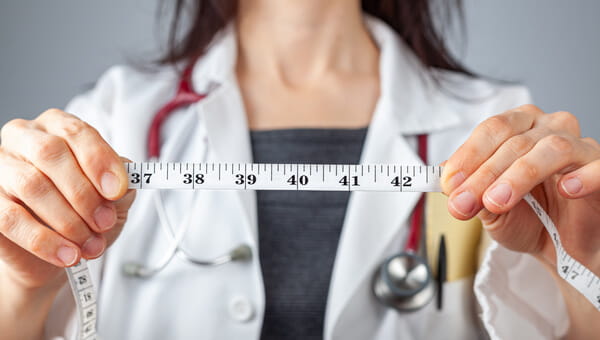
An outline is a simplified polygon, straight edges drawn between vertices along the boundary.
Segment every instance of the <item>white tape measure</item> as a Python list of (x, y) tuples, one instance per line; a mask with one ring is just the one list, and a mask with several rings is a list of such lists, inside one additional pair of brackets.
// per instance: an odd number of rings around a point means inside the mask
[(372, 165), (296, 164), (255, 164), (233, 163), (127, 163), (126, 166), (130, 181), (129, 188), (138, 189), (200, 189), (223, 190), (301, 190), (324, 191), (403, 191), (420, 192), (441, 191), (440, 182), (442, 168), (438, 166)]
[[(324, 191), (386, 191), (409, 192), (441, 192), (440, 181), (442, 170), (441, 166), (381, 165), (288, 164), (205, 163), (162, 163), (146, 162), (125, 164), (129, 179), (129, 189), (180, 189), (203, 190), (301, 190)], [(561, 243), (556, 227), (536, 200), (529, 194), (524, 198), (540, 219), (553, 240), (557, 255), (557, 270), (561, 277), (567, 281), (589, 300), (600, 311), (600, 278), (566, 253)], [(82, 260), (78, 265), (66, 269), (77, 305), (79, 317), (79, 338), (85, 340), (96, 339), (96, 325), (97, 315), (96, 294), (92, 284), (86, 262)]]

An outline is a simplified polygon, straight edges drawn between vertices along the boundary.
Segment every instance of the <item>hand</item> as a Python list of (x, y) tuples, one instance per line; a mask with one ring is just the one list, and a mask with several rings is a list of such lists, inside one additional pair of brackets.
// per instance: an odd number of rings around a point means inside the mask
[(600, 160), (600, 145), (592, 138), (581, 138), (578, 122), (574, 116), (566, 112), (546, 114), (536, 106), (525, 105), (488, 119), (479, 125), (468, 139), (446, 162), (442, 179), (443, 191), (449, 195), (448, 209), (453, 216), (459, 219), (468, 219), (477, 215), (492, 237), (502, 245), (513, 250), (532, 254), (555, 272), (556, 256), (552, 241), (539, 220), (522, 198), (526, 193), (531, 192), (556, 224), (565, 250), (597, 275), (600, 275)]
[(12, 280), (12, 286), (30, 289), (52, 285), (60, 287), (67, 279), (62, 268), (76, 264), (82, 258), (91, 259), (99, 257), (120, 233), (135, 195), (134, 191), (127, 192), (127, 179), (122, 160), (92, 127), (75, 117), (59, 110), (53, 109), (45, 112), (33, 121), (17, 119), (6, 124), (1, 130), (0, 160), (0, 275)]

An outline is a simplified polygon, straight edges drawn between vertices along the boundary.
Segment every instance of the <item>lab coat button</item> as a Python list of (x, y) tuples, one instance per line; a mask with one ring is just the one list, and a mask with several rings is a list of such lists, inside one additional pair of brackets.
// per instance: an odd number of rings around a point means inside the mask
[(232, 318), (237, 321), (242, 322), (246, 322), (251, 320), (254, 316), (254, 309), (250, 301), (245, 297), (239, 296), (234, 298), (230, 301), (229, 308), (229, 312)]

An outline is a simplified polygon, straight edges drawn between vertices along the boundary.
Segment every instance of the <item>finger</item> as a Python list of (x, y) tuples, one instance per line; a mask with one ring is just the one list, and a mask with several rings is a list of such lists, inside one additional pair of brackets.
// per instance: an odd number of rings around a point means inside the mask
[(560, 179), (558, 187), (559, 192), (566, 198), (581, 198), (593, 194), (598, 194), (600, 191), (600, 160), (596, 160), (572, 172), (566, 174)]
[(12, 160), (4, 155), (0, 155), (0, 171), (3, 175), (4, 180), (1, 186), (4, 192), (12, 198), (23, 202), (41, 221), (64, 237), (80, 246), (84, 257), (89, 258), (95, 258), (101, 255), (105, 247), (105, 241), (103, 237), (92, 232), (78, 214), (73, 210), (69, 204), (47, 177), (37, 169), (29, 164), (18, 160)]
[(41, 224), (22, 206), (4, 198), (0, 198), (0, 233), (13, 242), (32, 254), (45, 261), (60, 267), (70, 266), (75, 264), (79, 261), (80, 255), (77, 245), (62, 237), (57, 233)]
[(515, 136), (511, 137), (497, 149), (495, 153), (476, 170), (457, 188), (451, 194), (448, 201), (448, 210), (455, 218), (462, 219), (470, 219), (483, 207), (482, 198), (484, 191), (507, 169), (518, 159), (530, 151), (539, 140), (548, 134), (548, 131), (541, 128), (535, 128)]
[(93, 127), (72, 115), (59, 110), (48, 110), (37, 118), (36, 122), (43, 126), (46, 132), (63, 138), (73, 153), (85, 175), (90, 179), (100, 194), (110, 200), (115, 200), (123, 196), (127, 190), (127, 175), (120, 158)]
[(445, 166), (442, 176), (442, 187), (445, 193), (450, 193), (455, 189), (486, 160), (508, 139), (513, 136), (520, 134), (532, 128), (536, 118), (544, 114), (540, 109), (532, 105), (526, 105), (489, 118), (477, 126), (469, 138), (465, 142), (448, 160)]
[(66, 199), (74, 210), (83, 218), (89, 227), (96, 232), (106, 231), (116, 223), (116, 212), (113, 204), (105, 199), (99, 194), (94, 186), (84, 174), (66, 142), (60, 137), (55, 136), (34, 128), (33, 123), (27, 123), (6, 131), (4, 137), (4, 147), (24, 158), (47, 176)]
[[(600, 176), (597, 175), (600, 173), (600, 158), (593, 161), (578, 169), (566, 174), (559, 180), (558, 187), (559, 192), (566, 198), (580, 198), (585, 197), (593, 193), (600, 193)], [(587, 144), (599, 153), (600, 153), (600, 144), (595, 140), (591, 138), (583, 138), (581, 141)]]
[(497, 214), (503, 213), (509, 210), (536, 186), (554, 174), (567, 172), (588, 163), (598, 156), (589, 145), (570, 135), (549, 135), (539, 141), (532, 150), (516, 161), (485, 191), (483, 198), (483, 204), (490, 211)]
[(127, 219), (129, 210), (134, 201), (136, 196), (137, 190), (130, 189), (122, 198), (115, 202), (116, 209), (117, 213), (117, 221), (116, 225), (119, 227), (113, 228), (102, 235), (107, 239), (107, 244), (110, 245), (114, 242), (119, 235), (123, 228)]

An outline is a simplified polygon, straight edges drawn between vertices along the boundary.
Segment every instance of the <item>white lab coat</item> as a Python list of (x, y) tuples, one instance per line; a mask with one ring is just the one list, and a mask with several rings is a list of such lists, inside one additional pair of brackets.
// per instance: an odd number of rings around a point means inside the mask
[[(186, 214), (193, 213), (193, 223), (182, 245), (197, 257), (213, 258), (241, 243), (248, 243), (255, 253), (248, 263), (234, 263), (215, 268), (198, 267), (176, 258), (161, 273), (150, 279), (138, 279), (122, 276), (121, 267), (125, 261), (141, 261), (155, 266), (168, 246), (167, 239), (159, 227), (151, 192), (140, 191), (122, 235), (102, 258), (89, 262), (99, 294), (99, 331), (104, 339), (150, 340), (177, 339), (259, 339), (265, 296), (258, 255), (256, 201), (254, 192), (233, 191), (165, 192), (165, 203), (170, 218), (177, 228)], [(560, 337), (568, 327), (568, 318), (563, 300), (553, 279), (532, 257), (512, 252), (494, 243), (489, 247), (477, 275), (446, 283), (443, 311), (437, 311), (433, 303), (416, 312), (403, 314), (384, 307), (375, 300), (370, 289), (373, 272), (385, 257), (401, 249), (407, 233), (407, 220), (418, 198), (416, 193), (377, 193), (359, 192), (351, 195), (334, 265), (326, 312), (324, 339), (484, 339), (486, 331), (493, 339), (547, 339)], [(527, 90), (516, 86), (500, 86), (443, 71), (445, 92), (431, 84), (414, 55), (388, 26), (372, 18), (366, 20), (380, 50), (381, 94), (366, 138), (361, 163), (421, 164), (414, 150), (416, 134), (429, 133), (429, 163), (437, 164), (448, 158), (486, 116), (529, 102)], [(210, 93), (207, 98), (174, 114), (164, 126), (161, 159), (167, 161), (202, 161), (206, 151), (207, 161), (252, 162), (251, 151), (245, 114), (234, 72), (236, 49), (234, 30), (230, 27), (217, 38), (206, 55), (196, 64), (192, 78), (196, 91)], [(147, 159), (147, 131), (154, 113), (173, 96), (178, 82), (177, 74), (168, 67), (155, 73), (146, 73), (118, 65), (110, 69), (91, 92), (75, 98), (67, 109), (93, 124), (120, 154), (136, 161)], [(47, 338), (62, 337), (73, 339), (76, 326), (73, 300), (66, 286), (55, 300), (47, 326)], [(197, 206), (190, 206), (192, 195), (200, 195)], [(462, 100), (448, 92), (463, 96), (478, 100)]]

